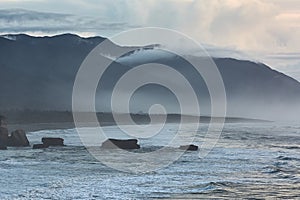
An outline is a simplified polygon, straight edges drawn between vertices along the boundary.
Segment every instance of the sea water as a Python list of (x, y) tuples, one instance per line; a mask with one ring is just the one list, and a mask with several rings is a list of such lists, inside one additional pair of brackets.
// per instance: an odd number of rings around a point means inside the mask
[[(82, 144), (76, 129), (60, 130), (46, 130), (27, 133), (31, 144), (40, 143), (42, 137), (60, 137), (64, 138), (66, 146), (34, 150), (30, 148), (10, 148), (6, 151), (0, 151), (0, 199), (188, 199), (211, 198), (280, 198), (295, 199), (300, 198), (300, 126), (296, 123), (283, 123), (271, 122), (269, 123), (231, 123), (226, 124), (217, 144), (205, 158), (199, 158), (198, 152), (185, 152), (182, 157), (166, 167), (153, 172), (137, 174), (118, 171), (103, 164), (93, 157)], [(178, 126), (177, 124), (166, 124), (160, 135), (154, 138), (139, 140), (143, 148), (148, 148), (165, 146), (174, 135)], [(113, 138), (126, 138), (116, 126), (104, 127), (106, 135)], [(208, 124), (201, 124), (193, 143), (200, 146), (203, 139), (203, 133), (207, 128)], [(185, 131), (189, 131), (190, 127), (186, 126)], [(86, 128), (87, 132), (93, 128)], [(108, 150), (107, 156), (111, 156)], [(174, 146), (174, 151), (178, 147)]]

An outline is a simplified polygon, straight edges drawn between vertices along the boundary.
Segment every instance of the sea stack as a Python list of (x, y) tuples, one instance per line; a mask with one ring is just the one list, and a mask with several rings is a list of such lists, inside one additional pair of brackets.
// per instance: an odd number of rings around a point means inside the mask
[(138, 140), (136, 139), (121, 140), (119, 139), (109, 139), (104, 142), (103, 142), (101, 147), (103, 148), (110, 149), (114, 149), (118, 148), (123, 149), (140, 149), (140, 145), (138, 144)]
[(28, 139), (24, 130), (18, 129), (20, 130), (17, 130), (11, 133), (11, 134), (8, 138), (7, 146), (16, 147), (25, 147), (30, 145)]
[(42, 138), (42, 141), (44, 145), (49, 146), (64, 146), (64, 139), (60, 138), (53, 138), (49, 137), (46, 137)]
[(179, 149), (183, 150), (192, 151), (197, 151), (198, 150), (198, 146), (192, 144), (190, 145), (184, 145), (179, 147)]
[(50, 137), (46, 137), (42, 138), (42, 144), (35, 144), (33, 145), (33, 149), (43, 149), (47, 148), (51, 146), (65, 146), (64, 143), (64, 139), (62, 138), (55, 138)]
[(6, 124), (6, 118), (4, 116), (0, 116), (0, 150), (5, 150), (7, 149), (8, 135), (8, 130), (6, 126), (7, 122)]

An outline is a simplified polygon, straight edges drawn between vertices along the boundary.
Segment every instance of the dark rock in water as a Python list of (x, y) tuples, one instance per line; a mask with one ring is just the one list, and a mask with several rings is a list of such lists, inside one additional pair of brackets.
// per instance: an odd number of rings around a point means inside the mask
[(0, 150), (5, 150), (7, 149), (8, 135), (8, 129), (4, 127), (0, 127)]
[(33, 149), (42, 149), (50, 147), (44, 144), (34, 144), (33, 147)]
[(7, 146), (1, 145), (0, 146), (0, 150), (7, 150)]
[(198, 146), (191, 144), (193, 145), (184, 145), (179, 147), (179, 149), (183, 150), (192, 151), (197, 151), (198, 150)]
[(13, 132), (12, 131), (11, 136), (8, 137), (8, 141), (7, 146), (18, 147), (24, 147), (29, 146), (29, 142), (25, 132), (24, 130), (17, 130)]
[(48, 147), (51, 146), (64, 146), (64, 139), (60, 138), (55, 138), (46, 137), (42, 138), (42, 141), (44, 145)]
[(106, 148), (112, 149), (116, 148), (125, 149), (140, 149), (140, 145), (138, 143), (137, 145), (138, 141), (137, 139), (119, 140), (121, 139), (109, 139), (104, 142), (103, 142), (101, 147)]
[(42, 149), (47, 148), (51, 146), (65, 146), (64, 143), (64, 139), (60, 138), (53, 138), (49, 137), (46, 137), (42, 138), (42, 140), (43, 144), (35, 144), (33, 145), (33, 149)]

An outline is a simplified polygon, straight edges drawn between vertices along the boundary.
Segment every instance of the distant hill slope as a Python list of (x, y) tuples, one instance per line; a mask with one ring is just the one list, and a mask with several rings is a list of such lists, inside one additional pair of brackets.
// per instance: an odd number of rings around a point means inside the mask
[[(26, 35), (8, 35), (0, 37), (0, 110), (15, 109), (58, 110), (70, 110), (72, 101), (71, 97), (74, 79), (81, 64), (90, 51), (105, 39), (101, 37), (83, 38), (70, 34), (65, 34), (52, 37), (33, 37)], [(262, 64), (249, 61), (243, 61), (230, 58), (213, 58), (223, 78), (227, 95), (229, 116), (254, 117), (270, 119), (280, 116), (295, 118), (299, 114), (300, 83), (293, 79)], [(203, 99), (204, 114), (209, 116), (209, 95), (206, 87), (202, 79), (195, 76), (195, 71), (188, 67), (185, 61), (177, 57), (168, 57), (154, 56), (151, 61), (169, 65), (183, 73), (191, 82), (199, 97)], [(110, 111), (109, 93), (120, 76), (134, 65), (150, 62), (141, 58), (138, 63), (129, 64), (121, 60), (113, 63), (103, 79), (104, 83), (103, 91), (98, 91), (97, 102), (98, 111)], [(134, 112), (148, 108), (150, 104), (160, 101), (165, 104), (170, 112), (176, 112), (178, 103), (170, 93), (164, 89), (154, 85), (147, 87), (136, 95), (136, 100), (137, 106), (132, 108)], [(128, 59), (133, 55), (127, 54)], [(146, 50), (151, 51), (151, 47)]]

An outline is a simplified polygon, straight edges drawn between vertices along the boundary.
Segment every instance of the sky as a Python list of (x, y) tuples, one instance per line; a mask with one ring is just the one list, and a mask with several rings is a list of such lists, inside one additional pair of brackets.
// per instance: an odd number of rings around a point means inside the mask
[(223, 57), (247, 58), (265, 63), (273, 68), (293, 77), (300, 82), (300, 0), (294, 0), (113, 0), (0, 0), (0, 34), (15, 33), (26, 33), (32, 35), (52, 35), (69, 32), (85, 37), (98, 35), (108, 37), (128, 29), (146, 27), (160, 27), (173, 29), (186, 34), (205, 46), (211, 53)]

